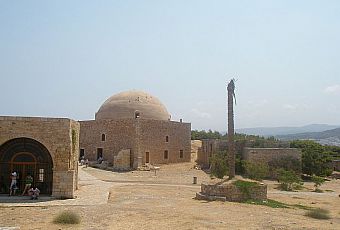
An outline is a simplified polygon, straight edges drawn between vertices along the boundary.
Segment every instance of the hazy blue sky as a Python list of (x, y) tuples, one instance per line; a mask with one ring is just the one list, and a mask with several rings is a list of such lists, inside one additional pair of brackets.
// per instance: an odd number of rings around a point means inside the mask
[(157, 96), (167, 107), (173, 118), (191, 122), (194, 129), (226, 130), (226, 82), (231, 78), (236, 78), (236, 127), (277, 126), (292, 126), (316, 123), (340, 124), (340, 1), (286, 1), (181, 1), (83, 1), (10, 1), (0, 0), (0, 75), (1, 79), (0, 102), (0, 115), (68, 117), (77, 120), (92, 119), (102, 103), (112, 94), (131, 89), (140, 89)]

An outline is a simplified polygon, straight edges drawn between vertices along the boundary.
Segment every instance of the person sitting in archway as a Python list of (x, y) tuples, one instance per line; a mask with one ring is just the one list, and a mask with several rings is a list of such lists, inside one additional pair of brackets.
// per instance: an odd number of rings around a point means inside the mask
[(25, 187), (23, 191), (22, 195), (23, 197), (26, 192), (27, 191), (31, 188), (33, 181), (33, 177), (29, 174), (28, 174), (25, 179)]
[(40, 191), (37, 187), (35, 188), (31, 187), (33, 188), (31, 188), (28, 190), (28, 194), (31, 196), (31, 200), (37, 200), (39, 196), (40, 192)]
[(16, 172), (14, 172), (16, 171), (12, 172), (10, 177), (11, 179), (10, 189), (10, 193), (9, 196), (15, 195), (17, 188), (18, 190), (17, 185), (17, 178), (18, 176)]

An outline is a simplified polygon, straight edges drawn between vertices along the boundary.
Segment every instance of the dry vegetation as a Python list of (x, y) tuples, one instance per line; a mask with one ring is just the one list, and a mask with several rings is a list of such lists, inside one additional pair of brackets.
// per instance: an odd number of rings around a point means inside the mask
[[(305, 183), (304, 190), (297, 192), (288, 192), (277, 190), (277, 183), (272, 181), (263, 181), (269, 184), (268, 197), (272, 200), (287, 204), (288, 208), (276, 208), (260, 205), (242, 203), (216, 202), (199, 201), (194, 199), (195, 193), (200, 190), (200, 186), (192, 184), (193, 176), (197, 176), (199, 182), (210, 180), (209, 176), (200, 170), (193, 169), (191, 164), (163, 165), (155, 177), (154, 172), (145, 171), (117, 173), (90, 168), (82, 169), (96, 178), (100, 179), (98, 183), (109, 183), (107, 190), (100, 185), (95, 189), (90, 188), (91, 181), (81, 181), (80, 189), (77, 193), (81, 196), (87, 196), (85, 204), (71, 205), (71, 201), (63, 201), (62, 205), (50, 205), (41, 201), (38, 207), (32, 207), (28, 204), (24, 204), (14, 207), (9, 204), (0, 204), (0, 226), (18, 226), (22, 229), (135, 229), (277, 229), (339, 229), (340, 223), (340, 199), (338, 195), (340, 188), (340, 180), (334, 180), (324, 183), (321, 187), (324, 193), (313, 193), (313, 183)], [(78, 214), (81, 218), (81, 223), (76, 225), (65, 225), (52, 223), (54, 218), (65, 209)], [(330, 211), (329, 215), (330, 219), (314, 219), (305, 215), (308, 208), (322, 208)], [(102, 204), (93, 203), (92, 198), (95, 194), (108, 192), (108, 200)]]

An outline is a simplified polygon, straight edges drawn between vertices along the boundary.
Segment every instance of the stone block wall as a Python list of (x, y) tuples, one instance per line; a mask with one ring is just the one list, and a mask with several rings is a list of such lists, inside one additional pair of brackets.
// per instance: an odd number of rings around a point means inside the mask
[(198, 159), (199, 151), (201, 151), (202, 145), (202, 141), (200, 140), (192, 140), (191, 143), (191, 162), (198, 162)]
[(301, 150), (300, 150), (296, 148), (244, 148), (243, 155), (242, 153), (242, 158), (247, 161), (254, 162), (267, 163), (272, 160), (275, 159), (279, 159), (283, 157), (290, 156), (295, 158), (301, 161), (302, 154)]
[(245, 201), (250, 199), (257, 200), (266, 200), (267, 198), (267, 185), (262, 184), (258, 184), (251, 187), (249, 189), (246, 193), (238, 188), (238, 187), (231, 183), (218, 185), (214, 185), (203, 183), (201, 185), (201, 193), (200, 197), (205, 197), (206, 199), (213, 200), (217, 198), (217, 199), (223, 197), (227, 201), (236, 202), (240, 202)]
[[(149, 163), (154, 164), (165, 164), (169, 163), (190, 162), (191, 158), (191, 123), (186, 123), (170, 121), (148, 120), (142, 120), (142, 118), (139, 122), (140, 127), (139, 140), (139, 155), (142, 159), (142, 163), (145, 163), (146, 157), (146, 152), (149, 152), (150, 159)], [(168, 159), (164, 159), (164, 153), (167, 149), (168, 153)], [(181, 159), (180, 155), (181, 149), (183, 153)]]
[(334, 160), (331, 162), (331, 166), (334, 171), (340, 171), (340, 160)]
[[(84, 149), (85, 157), (92, 161), (97, 161), (97, 149), (102, 147), (103, 151), (103, 156), (104, 160), (109, 162), (113, 162), (115, 156), (123, 149), (131, 149), (132, 152), (134, 152), (134, 148), (135, 126), (133, 119), (127, 119), (123, 120), (104, 120), (80, 121), (80, 149)], [(102, 134), (106, 135), (105, 136), (105, 141), (102, 141)]]
[[(97, 160), (97, 149), (102, 147), (104, 160), (110, 162), (114, 162), (114, 158), (122, 149), (130, 149), (131, 153), (131, 159), (130, 164), (132, 168), (137, 168), (146, 163), (146, 152), (149, 152), (149, 163), (154, 164), (174, 163), (183, 162), (190, 162), (191, 156), (191, 145), (190, 141), (191, 133), (191, 124), (179, 122), (144, 119), (137, 118), (137, 119), (106, 120), (90, 121), (80, 121), (80, 149), (85, 149), (85, 157), (92, 161)], [(168, 159), (164, 159), (164, 151), (168, 150)], [(106, 140), (102, 141), (102, 134), (105, 134)], [(182, 158), (180, 157), (182, 149)], [(165, 140), (168, 136), (168, 141)]]
[(129, 170), (130, 168), (131, 155), (131, 151), (128, 149), (123, 149), (125, 150), (121, 150), (117, 155), (118, 156), (114, 156), (113, 167), (116, 170)]
[[(52, 159), (53, 165), (52, 172), (53, 170), (52, 196), (58, 197), (66, 195), (67, 198), (72, 198), (75, 190), (77, 187), (77, 163), (79, 143), (79, 123), (66, 118), (52, 118), (28, 117), (0, 116), (0, 146), (9, 141), (18, 138), (27, 138), (35, 140), (44, 146), (48, 151)], [(60, 174), (67, 175), (61, 177)], [(72, 130), (74, 130), (73, 134), (72, 136)]]

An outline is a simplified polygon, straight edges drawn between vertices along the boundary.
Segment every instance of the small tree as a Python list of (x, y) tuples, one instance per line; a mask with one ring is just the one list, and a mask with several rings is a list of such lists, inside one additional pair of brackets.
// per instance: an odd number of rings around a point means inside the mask
[(252, 163), (254, 162), (245, 161), (244, 164), (246, 175), (248, 178), (256, 180), (261, 181), (266, 177), (268, 176), (269, 172), (269, 168), (267, 164), (263, 163)]
[(214, 153), (210, 159), (211, 165), (211, 175), (216, 177), (220, 179), (223, 179), (224, 176), (227, 175), (228, 169), (227, 163), (226, 158), (227, 160), (226, 154), (227, 153), (222, 151), (215, 154)]
[(326, 180), (322, 177), (317, 176), (313, 175), (312, 177), (312, 181), (314, 184), (315, 190), (313, 191), (317, 192), (321, 192), (323, 191), (318, 188), (318, 187), (322, 185), (325, 181)]
[(332, 173), (332, 169), (329, 163), (331, 162), (331, 157), (333, 152), (328, 149), (324, 146), (313, 141), (309, 140), (297, 140), (290, 143), (290, 147), (296, 148), (300, 148), (302, 151), (302, 172), (309, 175), (313, 175), (314, 174), (318, 176), (328, 176)]
[(295, 185), (302, 185), (302, 181), (301, 178), (292, 171), (289, 170), (289, 171), (282, 169), (280, 169), (277, 171), (278, 175), (278, 181), (280, 182), (281, 186), (282, 189), (286, 191), (292, 191)]
[(276, 171), (281, 168), (286, 170), (295, 172), (297, 174), (301, 174), (301, 161), (298, 159), (292, 156), (281, 156), (283, 157), (275, 158), (273, 159), (268, 162), (270, 172), (272, 177), (276, 179), (277, 177), (277, 175), (275, 175)]

